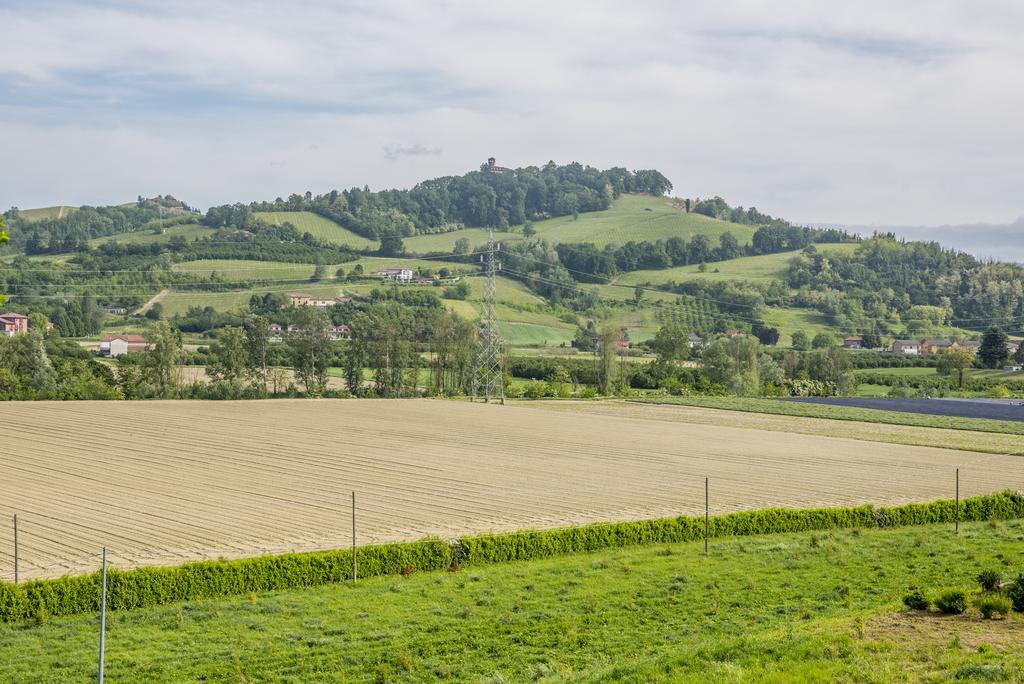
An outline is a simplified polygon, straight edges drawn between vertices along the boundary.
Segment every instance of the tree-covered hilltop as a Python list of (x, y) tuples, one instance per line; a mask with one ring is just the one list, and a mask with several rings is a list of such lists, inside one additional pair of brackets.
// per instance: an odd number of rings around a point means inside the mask
[(327, 218), (360, 235), (374, 239), (387, 235), (408, 236), (450, 231), (463, 227), (492, 227), (500, 229), (547, 218), (608, 209), (614, 199), (624, 192), (662, 195), (672, 189), (672, 183), (657, 170), (630, 171), (620, 167), (602, 170), (576, 163), (561, 166), (549, 161), (546, 165), (510, 169), (483, 167), (478, 171), (424, 181), (408, 190), (393, 189), (375, 192), (368, 189), (333, 190), (323, 195), (293, 194), (286, 199), (242, 205), (237, 204), (211, 208), (205, 220), (212, 227), (232, 225), (243, 229), (252, 224), (254, 212), (281, 211), (311, 211)]

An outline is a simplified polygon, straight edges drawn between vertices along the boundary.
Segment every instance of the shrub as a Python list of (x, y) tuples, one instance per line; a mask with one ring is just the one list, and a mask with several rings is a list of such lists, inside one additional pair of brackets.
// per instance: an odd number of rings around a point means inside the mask
[(1017, 578), (1014, 583), (1007, 588), (1005, 594), (1012, 602), (1014, 609), (1019, 612), (1024, 612), (1024, 574), (1020, 574)]
[(932, 604), (930, 600), (920, 589), (913, 589), (902, 598), (904, 605), (913, 610), (928, 610)]
[(942, 612), (946, 614), (962, 614), (967, 610), (968, 604), (967, 595), (965, 591), (956, 589), (945, 592), (935, 601), (936, 607)]
[(987, 569), (978, 574), (976, 579), (984, 592), (995, 592), (999, 590), (1002, 578), (1000, 573), (996, 570), (992, 569)]
[(996, 617), (1005, 618), (1010, 612), (1012, 608), (1012, 603), (1010, 599), (1004, 596), (993, 594), (989, 594), (979, 597), (975, 604), (984, 619), (992, 619)]

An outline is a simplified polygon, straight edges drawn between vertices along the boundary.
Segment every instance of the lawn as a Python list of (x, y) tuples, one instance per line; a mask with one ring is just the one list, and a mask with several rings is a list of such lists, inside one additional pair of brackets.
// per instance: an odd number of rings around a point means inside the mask
[(216, 230), (200, 224), (184, 224), (167, 227), (162, 233), (156, 234), (149, 230), (141, 229), (137, 231), (96, 238), (89, 241), (90, 245), (95, 247), (105, 243), (115, 242), (123, 244), (134, 244), (143, 245), (167, 243), (174, 237), (180, 237), (188, 241), (203, 237), (207, 237), (213, 234)]
[[(799, 255), (799, 251), (742, 257), (722, 262), (706, 263), (704, 272), (700, 270), (700, 265), (690, 265), (663, 269), (634, 271), (622, 274), (615, 282), (626, 285), (633, 285), (641, 283), (649, 283), (653, 285), (665, 284), (671, 281), (680, 282), (691, 280), (710, 280), (714, 281), (743, 280), (766, 283), (779, 278), (788, 265), (790, 260)], [(821, 244), (814, 247), (823, 254), (852, 253), (858, 245), (854, 244)]]
[(538, 236), (553, 242), (569, 243), (576, 242), (592, 242), (600, 247), (610, 243), (624, 244), (629, 241), (652, 241), (678, 237), (688, 240), (698, 234), (708, 236), (713, 246), (717, 246), (719, 236), (726, 231), (732, 233), (742, 245), (749, 243), (754, 231), (754, 227), (716, 220), (696, 213), (688, 213), (674, 205), (670, 198), (645, 195), (621, 195), (607, 211), (582, 213), (576, 218), (568, 215), (534, 223)]
[[(215, 274), (230, 282), (249, 280), (284, 281), (309, 280), (314, 273), (315, 265), (310, 263), (301, 263), (228, 259), (204, 259), (173, 264), (172, 271), (185, 272), (204, 277)], [(326, 279), (333, 279), (336, 269), (344, 264), (326, 266)]]
[(30, 209), (23, 209), (19, 210), (19, 216), (28, 221), (35, 221), (47, 219), (62, 218), (78, 210), (78, 207), (63, 205), (59, 206)]
[[(424, 254), (432, 252), (453, 253), (455, 246), (455, 242), (461, 238), (469, 239), (470, 248), (474, 249), (486, 244), (488, 239), (488, 233), (486, 229), (480, 228), (466, 228), (464, 229), (450, 232), (434, 234), (423, 234), (405, 238), (403, 240), (406, 250), (414, 254)], [(496, 232), (494, 234), (497, 241), (504, 242), (523, 240), (521, 233)]]
[(248, 306), (251, 296), (255, 294), (261, 295), (270, 292), (285, 292), (299, 290), (312, 294), (330, 296), (339, 296), (345, 292), (343, 285), (335, 284), (306, 284), (286, 286), (278, 285), (225, 292), (169, 291), (159, 297), (158, 301), (163, 304), (164, 316), (169, 317), (179, 313), (184, 314), (190, 306), (205, 307), (209, 306), (218, 311), (232, 311)]
[[(905, 611), (899, 601), (912, 585), (932, 592), (947, 586), (976, 591), (975, 574), (991, 567), (1010, 577), (1021, 570), (1024, 523), (1012, 521), (964, 524), (955, 536), (949, 525), (883, 530), (851, 530), (715, 539), (707, 556), (698, 542), (596, 551), (542, 560), (466, 568), (459, 571), (373, 578), (358, 582), (184, 603), (109, 615), (105, 674), (113, 681), (177, 682), (181, 681), (376, 682), (444, 680), (502, 682), (537, 681), (791, 681), (1020, 680), (1024, 667), (1020, 617), (984, 622), (972, 611), (956, 618)], [(0, 680), (42, 682), (84, 681), (96, 677), (97, 621), (95, 614), (0, 626)]]
[(281, 225), (286, 222), (292, 223), (300, 233), (308, 232), (318, 239), (335, 244), (360, 249), (377, 249), (378, 242), (359, 235), (320, 215), (308, 211), (294, 212), (278, 211), (280, 212), (257, 212), (253, 215), (273, 225)]

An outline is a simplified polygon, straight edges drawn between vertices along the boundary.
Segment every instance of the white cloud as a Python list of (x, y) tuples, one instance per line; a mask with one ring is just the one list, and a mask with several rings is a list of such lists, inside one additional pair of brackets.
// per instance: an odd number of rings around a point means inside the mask
[(527, 2), (500, 5), (460, 2), (257, 3), (28, 3), (0, 8), (0, 25), (5, 26), (5, 57), (0, 63), (0, 139), (5, 140), (0, 178), (0, 206), (115, 202), (142, 194), (170, 192), (200, 206), (356, 185), (407, 186), (423, 178), (468, 171), (492, 154), (504, 165), (538, 164), (550, 159), (663, 170), (681, 195), (715, 195), (798, 220), (873, 224), (1004, 222), (1024, 213), (1018, 189), (1024, 185), (1024, 85), (1016, 72), (1024, 54), (1017, 37), (1024, 27), (1024, 8), (1013, 0), (982, 2), (763, 3), (751, 0), (690, 7), (683, 3)]

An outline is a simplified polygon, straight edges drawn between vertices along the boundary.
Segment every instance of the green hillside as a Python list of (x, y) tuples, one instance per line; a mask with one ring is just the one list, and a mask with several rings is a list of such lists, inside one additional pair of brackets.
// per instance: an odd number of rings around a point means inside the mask
[(579, 214), (577, 218), (566, 216), (551, 219), (534, 224), (538, 236), (559, 243), (592, 242), (601, 247), (610, 243), (624, 244), (629, 241), (652, 241), (678, 237), (688, 240), (697, 234), (707, 236), (716, 245), (718, 236), (725, 232), (731, 232), (741, 244), (749, 244), (755, 227), (716, 220), (699, 214), (685, 212), (669, 198), (644, 195), (621, 195), (607, 211)]
[[(707, 236), (714, 245), (723, 232), (731, 232), (741, 244), (749, 244), (755, 227), (716, 220), (699, 214), (684, 212), (671, 198), (623, 194), (605, 211), (580, 213), (578, 217), (566, 216), (540, 221), (533, 224), (537, 236), (558, 243), (591, 242), (601, 247), (611, 243), (623, 244), (630, 241), (652, 241), (678, 237), (688, 240), (698, 234)], [(407, 250), (414, 253), (445, 252), (453, 250), (457, 239), (467, 238), (473, 248), (487, 241), (487, 230), (477, 228), (469, 228), (448, 233), (413, 236), (404, 240)], [(496, 239), (503, 242), (524, 240), (521, 225), (509, 232), (495, 231)]]
[(19, 209), (19, 216), (23, 219), (29, 221), (34, 221), (57, 218), (63, 218), (78, 210), (78, 207), (63, 205), (59, 206), (29, 209)]
[(357, 234), (320, 215), (308, 211), (294, 212), (256, 212), (254, 216), (274, 225), (280, 225), (286, 222), (293, 224), (300, 232), (312, 234), (317, 239), (339, 245), (351, 247), (358, 249), (375, 249), (379, 246), (376, 241), (368, 239)]
[[(703, 272), (697, 264), (664, 269), (635, 271), (622, 274), (615, 282), (619, 284), (632, 285), (643, 283), (658, 285), (672, 281), (705, 280), (719, 281), (730, 280), (743, 280), (767, 283), (780, 277), (787, 267), (791, 259), (798, 255), (799, 251), (743, 257), (722, 262), (707, 263)], [(835, 253), (850, 254), (859, 246), (858, 244), (815, 244), (817, 251), (824, 254)]]
[(215, 232), (212, 228), (199, 224), (186, 224), (167, 227), (162, 233), (155, 233), (150, 230), (140, 230), (128, 233), (122, 233), (90, 240), (89, 244), (94, 247), (106, 243), (134, 244), (138, 245), (161, 244), (169, 242), (173, 237), (180, 237), (188, 241), (210, 236)]

